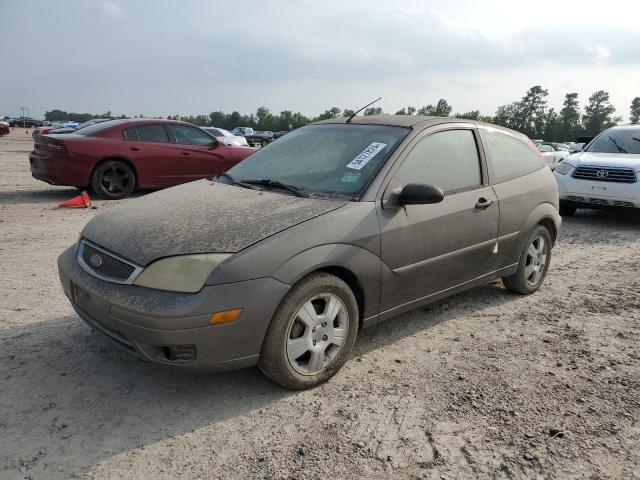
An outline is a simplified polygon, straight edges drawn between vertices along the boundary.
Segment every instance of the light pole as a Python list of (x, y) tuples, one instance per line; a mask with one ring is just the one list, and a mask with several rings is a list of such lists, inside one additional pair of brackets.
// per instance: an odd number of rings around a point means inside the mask
[(23, 124), (23, 128), (27, 127), (26, 126), (25, 110), (27, 110), (27, 108), (25, 107), (20, 107), (20, 109), (22, 112)]

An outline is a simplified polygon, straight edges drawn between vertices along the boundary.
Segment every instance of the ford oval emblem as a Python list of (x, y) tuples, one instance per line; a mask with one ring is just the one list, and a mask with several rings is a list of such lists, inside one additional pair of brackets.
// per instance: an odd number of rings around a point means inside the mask
[(101, 257), (98, 253), (95, 253), (90, 256), (89, 261), (92, 266), (96, 268), (100, 267), (102, 265), (103, 261)]

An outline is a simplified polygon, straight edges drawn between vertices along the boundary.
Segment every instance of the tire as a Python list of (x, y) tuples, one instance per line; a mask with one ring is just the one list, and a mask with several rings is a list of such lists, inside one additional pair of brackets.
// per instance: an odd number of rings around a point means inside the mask
[(128, 196), (134, 191), (136, 184), (136, 179), (135, 174), (131, 167), (125, 162), (118, 160), (106, 160), (99, 164), (95, 169), (91, 178), (91, 185), (95, 193), (100, 197), (104, 199), (112, 200), (124, 198)]
[[(522, 248), (516, 273), (508, 277), (501, 278), (507, 289), (513, 292), (524, 295), (529, 295), (537, 291), (543, 283), (548, 271), (551, 259), (551, 250), (552, 242), (550, 233), (543, 225), (537, 225), (533, 230)], [(541, 239), (544, 244), (539, 244)]]
[(565, 202), (561, 201), (560, 204), (559, 212), (561, 216), (572, 216), (576, 213), (577, 207), (571, 205)]
[(287, 294), (277, 309), (270, 323), (261, 351), (258, 366), (267, 377), (284, 387), (294, 390), (308, 389), (324, 383), (336, 373), (348, 359), (356, 339), (358, 327), (358, 305), (354, 294), (347, 284), (337, 277), (326, 273), (314, 273), (298, 282)]

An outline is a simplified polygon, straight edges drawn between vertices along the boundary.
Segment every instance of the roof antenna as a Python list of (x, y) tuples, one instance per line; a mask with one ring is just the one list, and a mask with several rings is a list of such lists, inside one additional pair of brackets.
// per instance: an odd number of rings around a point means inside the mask
[(382, 99), (382, 97), (380, 97), (375, 100), (356, 111), (349, 117), (345, 123), (350, 123), (353, 118), (360, 112), (375, 103)]

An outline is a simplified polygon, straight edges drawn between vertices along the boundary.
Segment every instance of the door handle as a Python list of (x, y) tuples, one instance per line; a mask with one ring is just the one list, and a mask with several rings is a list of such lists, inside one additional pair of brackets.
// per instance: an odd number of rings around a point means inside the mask
[(183, 151), (182, 154), (182, 155), (186, 156), (190, 155), (189, 152), (187, 152)]
[(134, 151), (139, 151), (140, 149), (139, 147), (131, 146), (130, 149)]
[(481, 197), (477, 202), (475, 206), (476, 209), (480, 209), (482, 210), (486, 209), (492, 205), (493, 201), (494, 200), (488, 199), (484, 199), (486, 198)]

